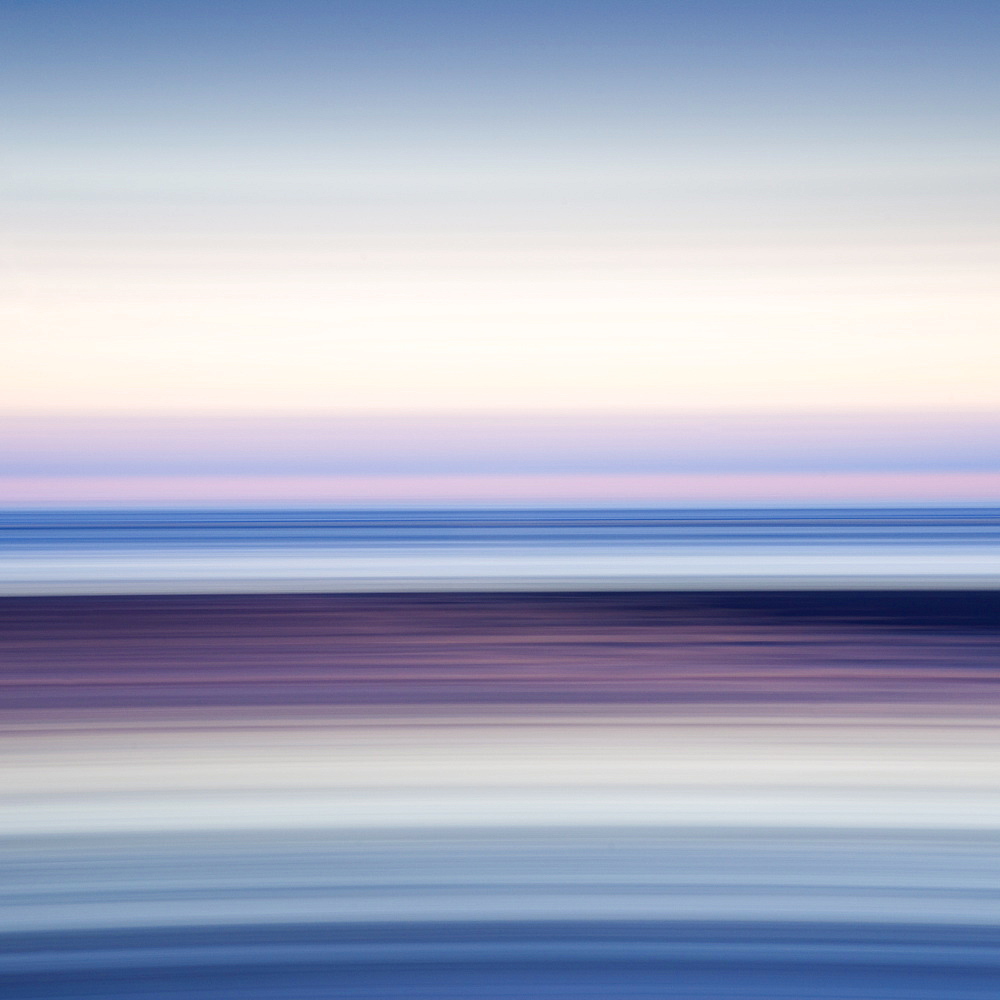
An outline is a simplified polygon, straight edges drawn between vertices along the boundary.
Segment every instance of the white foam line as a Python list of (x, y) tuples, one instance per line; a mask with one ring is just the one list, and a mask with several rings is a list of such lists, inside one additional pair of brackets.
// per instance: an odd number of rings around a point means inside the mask
[(132, 550), (110, 554), (50, 553), (7, 557), (0, 565), (0, 595), (135, 593), (305, 592), (498, 590), (637, 589), (759, 589), (860, 587), (890, 589), (963, 588), (1000, 588), (1000, 545), (975, 546), (816, 546), (788, 548), (714, 547), (604, 550), (596, 553), (547, 549), (365, 552), (336, 550)]

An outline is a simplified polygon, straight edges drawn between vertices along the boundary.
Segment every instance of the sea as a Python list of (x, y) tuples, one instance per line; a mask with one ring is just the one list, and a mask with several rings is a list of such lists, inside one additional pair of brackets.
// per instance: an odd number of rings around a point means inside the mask
[(481, 1000), (587, 998), (666, 1000), (996, 1000), (1000, 970), (1000, 510), (984, 506), (936, 507), (464, 510), (19, 510), (0, 515), (0, 995), (11, 1000)]
[(10, 510), (0, 513), (0, 593), (16, 594), (442, 590), (677, 589), (992, 587), (1000, 580), (1000, 507), (980, 506), (650, 509), (408, 509), (386, 510), (110, 509)]

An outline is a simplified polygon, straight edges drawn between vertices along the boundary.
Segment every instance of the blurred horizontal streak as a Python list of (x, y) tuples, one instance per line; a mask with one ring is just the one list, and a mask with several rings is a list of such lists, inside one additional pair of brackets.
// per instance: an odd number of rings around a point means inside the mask
[(731, 705), (766, 714), (769, 706), (884, 706), (892, 715), (903, 705), (995, 705), (999, 693), (996, 655), (1000, 594), (991, 592), (821, 592), (306, 595), (159, 596), (10, 598), (0, 601), (2, 682), (6, 711), (224, 709), (228, 706), (304, 707), (411, 706), (418, 713), (433, 705), (513, 711), (515, 706), (682, 706), (703, 711)]
[(884, 922), (876, 925), (695, 921), (437, 922), (419, 928), (409, 923), (290, 926), (155, 929), (140, 936), (127, 932), (12, 936), (9, 940), (15, 955), (1, 980), (15, 996), (66, 995), (84, 983), (106, 996), (330, 996), (388, 998), (415, 996), (500, 998), (505, 997), (625, 996), (734, 997), (896, 998), (988, 1000), (1000, 963), (996, 933), (984, 929), (934, 926), (916, 928)]
[(536, 474), (312, 475), (261, 474), (255, 475), (65, 475), (5, 476), (0, 479), (0, 505), (7, 510), (32, 508), (62, 510), (85, 506), (101, 511), (130, 505), (145, 509), (174, 505), (183, 513), (200, 507), (233, 505), (237, 510), (278, 504), (296, 508), (407, 507), (430, 510), (445, 505), (491, 508), (500, 505), (547, 508), (604, 506), (622, 509), (641, 505), (822, 504), (995, 504), (1000, 492), (1000, 471), (757, 472)]
[(993, 506), (926, 508), (786, 508), (671, 510), (311, 511), (23, 511), (0, 514), (0, 541), (7, 554), (0, 568), (0, 594), (224, 593), (342, 591), (753, 589), (830, 588), (991, 588), (1000, 584), (1000, 521)]
[[(1000, 783), (999, 591), (863, 590), (41, 596), (0, 599), (0, 986), (11, 998), (72, 997), (413, 997), (702, 996), (840, 1000), (992, 1000), (998, 971)], [(602, 543), (622, 530), (689, 540), (740, 531), (766, 552), (778, 535), (879, 537), (964, 537), (973, 544), (995, 531), (989, 513), (882, 518), (782, 514), (631, 519), (627, 527), (590, 517), (555, 522), (565, 545)], [(378, 540), (385, 520), (263, 522), (237, 519), (54, 521), (23, 533), (21, 547), (127, 545), (130, 532), (169, 537), (217, 531), (238, 551), (248, 531), (307, 548), (318, 531)], [(470, 518), (405, 522), (410, 545), (438, 546), (460, 534), (545, 532), (552, 522)]]
[(755, 941), (669, 940), (669, 931), (659, 940), (648, 934), (622, 939), (611, 933), (606, 939), (579, 938), (579, 929), (557, 938), (543, 925), (546, 936), (520, 939), (509, 933), (494, 938), (466, 933), (467, 941), (340, 941), (349, 935), (334, 929), (328, 942), (261, 944), (257, 942), (213, 944), (188, 942), (157, 947), (112, 947), (102, 949), (58, 950), (42, 947), (35, 953), (5, 959), (0, 966), (6, 972), (23, 972), (189, 966), (243, 966), (298, 965), (317, 962), (353, 964), (509, 961), (575, 961), (587, 964), (610, 960), (695, 962), (750, 961), (844, 962), (874, 964), (905, 962), (923, 966), (961, 967), (974, 964), (1000, 968), (1000, 942), (928, 944), (920, 935), (915, 943), (903, 941)]
[(1000, 414), (992, 411), (922, 412), (625, 412), (304, 413), (178, 414), (6, 413), (0, 431), (0, 463), (10, 484), (78, 479), (82, 484), (150, 481), (163, 488), (173, 477), (207, 485), (289, 478), (292, 483), (328, 482), (376, 489), (379, 480), (408, 484), (420, 494), (419, 481), (503, 483), (505, 478), (541, 485), (619, 477), (621, 482), (668, 481), (678, 473), (709, 483), (715, 475), (736, 482), (767, 474), (808, 483), (857, 475), (860, 482), (920, 481), (921, 473), (956, 474), (959, 482), (996, 482), (1000, 472)]
[(610, 816), (634, 826), (693, 825), (932, 829), (1000, 827), (996, 730), (990, 718), (999, 701), (997, 593), (761, 593), (754, 594), (358, 595), (9, 599), (3, 603), (7, 758), (3, 828), (26, 836), (63, 830), (314, 829), (602, 826)]

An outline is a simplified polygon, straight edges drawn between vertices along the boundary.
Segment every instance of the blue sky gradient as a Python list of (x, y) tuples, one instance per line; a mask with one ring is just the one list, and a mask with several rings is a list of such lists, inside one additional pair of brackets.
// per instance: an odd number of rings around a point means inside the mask
[[(8, 2), (0, 9), (0, 115), (7, 148), (0, 183), (0, 255), (9, 266), (0, 288), (0, 409), (11, 418), (110, 428), (141, 419), (277, 421), (288, 419), (450, 419), (429, 466), (484, 463), (454, 443), (468, 414), (530, 421), (532, 414), (664, 414), (739, 421), (741, 413), (788, 420), (842, 418), (853, 428), (830, 448), (806, 431), (784, 452), (761, 439), (750, 460), (732, 443), (681, 461), (655, 449), (626, 467), (903, 469), (994, 468), (994, 416), (1000, 408), (997, 181), (1000, 174), (1000, 8), (981, 2), (371, 2)], [(554, 468), (589, 445), (562, 437), (549, 452), (498, 460), (500, 468)], [(302, 470), (338, 464), (319, 455), (272, 460)], [(614, 465), (614, 447), (594, 446), (603, 457), (567, 461), (594, 468)], [(116, 432), (75, 452), (110, 455)], [(229, 465), (211, 449), (179, 466)], [(371, 454), (394, 453), (392, 433)]]

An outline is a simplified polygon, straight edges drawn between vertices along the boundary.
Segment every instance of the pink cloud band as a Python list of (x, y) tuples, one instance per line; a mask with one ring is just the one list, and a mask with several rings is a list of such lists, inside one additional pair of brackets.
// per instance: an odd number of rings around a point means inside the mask
[(834, 473), (700, 474), (510, 475), (258, 476), (210, 475), (8, 477), (0, 480), (0, 505), (11, 507), (139, 506), (172, 505), (381, 505), (488, 504), (507, 505), (592, 504), (618, 506), (701, 503), (841, 503), (1000, 502), (1000, 472), (868, 473)]

